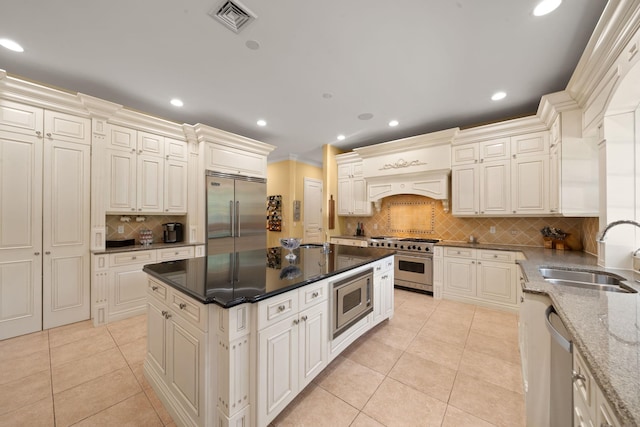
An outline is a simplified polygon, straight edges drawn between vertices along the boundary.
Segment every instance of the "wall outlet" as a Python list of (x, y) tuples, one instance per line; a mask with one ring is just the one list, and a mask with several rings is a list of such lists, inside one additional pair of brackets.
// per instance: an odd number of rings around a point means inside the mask
[(119, 234), (123, 234), (124, 232), (124, 226), (120, 225), (119, 227), (118, 225), (117, 231)]
[(373, 228), (375, 230), (379, 229), (378, 228), (378, 224), (376, 223), (374, 223)]
[(494, 234), (496, 233), (496, 229), (495, 226), (490, 226), (489, 232), (491, 233), (489, 234)]

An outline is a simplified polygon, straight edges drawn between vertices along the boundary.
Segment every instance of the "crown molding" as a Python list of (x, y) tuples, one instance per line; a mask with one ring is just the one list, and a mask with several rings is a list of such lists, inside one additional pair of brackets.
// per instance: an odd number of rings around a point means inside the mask
[(276, 148), (275, 146), (235, 134), (198, 123), (192, 127), (199, 142), (209, 142), (214, 143), (232, 148), (240, 149), (261, 155), (268, 156), (268, 154)]
[(450, 144), (456, 136), (460, 130), (458, 127), (449, 129), (411, 137), (391, 141), (363, 147), (355, 148), (352, 150), (363, 158), (377, 156), (383, 154), (401, 153), (411, 149), (417, 149), (441, 145)]
[(549, 127), (555, 119), (561, 112), (579, 109), (579, 106), (567, 91), (561, 91), (542, 96), (536, 115), (539, 119)]
[(461, 130), (453, 141), (451, 145), (458, 145), (475, 142), (513, 136), (521, 134), (548, 130), (548, 126), (536, 115), (525, 117), (489, 124)]

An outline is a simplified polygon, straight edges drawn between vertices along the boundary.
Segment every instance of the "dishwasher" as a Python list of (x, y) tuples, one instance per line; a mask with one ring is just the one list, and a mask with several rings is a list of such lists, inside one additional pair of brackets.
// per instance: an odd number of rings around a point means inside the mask
[(550, 349), (550, 427), (563, 426), (573, 426), (573, 396), (572, 379), (573, 361), (572, 352), (573, 348), (571, 338), (562, 321), (551, 304), (545, 311), (545, 320), (546, 326), (551, 336)]

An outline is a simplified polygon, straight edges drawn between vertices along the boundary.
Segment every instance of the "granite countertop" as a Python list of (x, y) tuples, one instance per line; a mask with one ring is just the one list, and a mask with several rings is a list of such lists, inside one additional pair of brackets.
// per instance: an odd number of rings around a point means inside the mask
[(193, 246), (202, 245), (205, 243), (187, 243), (183, 242), (173, 243), (167, 243), (159, 242), (146, 246), (144, 246), (139, 244), (127, 246), (119, 247), (107, 248), (103, 250), (94, 251), (93, 254), (104, 254), (117, 253), (137, 251), (151, 250), (178, 247)]
[(625, 278), (628, 286), (640, 291), (640, 274), (633, 271), (598, 267), (595, 256), (583, 252), (565, 251), (532, 247), (455, 242), (439, 242), (440, 246), (470, 247), (480, 249), (519, 251), (526, 257), (517, 261), (521, 266), (526, 279), (523, 285), (523, 292), (541, 293), (549, 296), (557, 312), (573, 339), (574, 344), (587, 363), (596, 382), (616, 412), (622, 425), (640, 425), (640, 293), (633, 294), (610, 292), (551, 284), (543, 279), (539, 271), (540, 266), (554, 266), (566, 269), (574, 269), (611, 272)]
[[(285, 257), (289, 252), (279, 247), (221, 254), (176, 261), (172, 261), (146, 265), (143, 271), (169, 285), (189, 295), (204, 304), (213, 303), (228, 308), (244, 303), (254, 303), (297, 288), (350, 270), (393, 255), (395, 251), (384, 249), (338, 245), (331, 244), (328, 255), (322, 252), (322, 245), (296, 249), (292, 252), (298, 257), (290, 262)], [(233, 277), (233, 285), (229, 280)]]

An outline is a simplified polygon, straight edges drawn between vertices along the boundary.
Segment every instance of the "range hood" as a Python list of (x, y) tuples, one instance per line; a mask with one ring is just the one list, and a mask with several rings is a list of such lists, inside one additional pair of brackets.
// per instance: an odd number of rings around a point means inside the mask
[(445, 211), (449, 211), (449, 179), (451, 171), (451, 142), (460, 128), (454, 128), (429, 134), (353, 149), (363, 159), (363, 174), (367, 184), (368, 201), (374, 203), (379, 212), (382, 198), (394, 195), (405, 194), (414, 194), (441, 200)]

